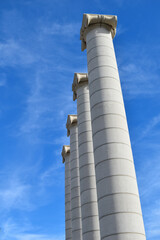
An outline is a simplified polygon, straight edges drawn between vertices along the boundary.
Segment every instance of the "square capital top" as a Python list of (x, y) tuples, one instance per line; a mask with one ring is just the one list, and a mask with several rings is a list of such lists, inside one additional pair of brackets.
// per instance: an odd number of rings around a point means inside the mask
[(117, 20), (117, 16), (113, 15), (109, 15), (91, 14), (83, 14), (82, 27), (81, 25), (80, 35), (81, 45), (81, 49), (82, 51), (86, 49), (86, 30), (91, 26), (93, 27), (95, 24), (95, 28), (97, 24), (105, 26), (107, 29), (111, 31), (112, 37), (113, 39), (116, 33)]
[(64, 164), (66, 156), (66, 155), (70, 154), (70, 146), (68, 145), (64, 145), (62, 149), (62, 153), (61, 153), (63, 161), (62, 159), (62, 161)]
[(73, 96), (73, 100), (74, 102), (77, 98), (77, 91), (78, 87), (79, 87), (83, 85), (88, 83), (88, 74), (86, 73), (76, 73), (75, 72), (72, 86)]
[(67, 130), (67, 136), (70, 136), (70, 128), (75, 125), (77, 124), (77, 115), (68, 115), (66, 126)]

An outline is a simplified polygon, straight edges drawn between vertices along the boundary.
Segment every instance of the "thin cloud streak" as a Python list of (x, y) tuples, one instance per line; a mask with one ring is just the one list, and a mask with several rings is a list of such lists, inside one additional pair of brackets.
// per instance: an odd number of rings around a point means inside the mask
[(28, 50), (13, 39), (9, 39), (5, 42), (0, 42), (0, 53), (1, 51), (0, 58), (0, 66), (2, 67), (9, 66), (13, 67), (20, 66), (26, 66), (35, 63), (37, 60), (37, 58), (34, 53), (34, 55)]
[(45, 27), (42, 28), (43, 32), (46, 34), (57, 36), (63, 36), (71, 38), (75, 37), (74, 36), (79, 34), (79, 30), (81, 25), (81, 23), (53, 23), (51, 26)]
[[(152, 131), (153, 131), (153, 130), (160, 122), (160, 114), (152, 118), (150, 122), (149, 123), (142, 132), (140, 139), (144, 138), (146, 136)], [(157, 132), (157, 129), (154, 130)]]
[(0, 176), (0, 213), (6, 215), (10, 214), (11, 211), (15, 210), (19, 210), (22, 212), (31, 212), (35, 210), (41, 206), (45, 206), (46, 205), (55, 198), (57, 197), (56, 192), (52, 193), (53, 192), (47, 193), (49, 188), (54, 186), (58, 189), (61, 189), (63, 178), (63, 165), (59, 159), (53, 162), (56, 162), (47, 167), (42, 170), (42, 166), (43, 162), (38, 162), (40, 163), (33, 166), (33, 160), (26, 167), (25, 161), (17, 170), (17, 167), (13, 168), (9, 170), (5, 169), (5, 172), (1, 171)]
[(135, 44), (131, 44), (133, 45), (125, 46), (126, 51), (125, 52), (122, 48), (121, 50), (118, 54), (117, 59), (118, 59), (119, 71), (122, 84), (122, 86), (124, 93), (128, 100), (131, 99), (139, 97), (153, 97), (157, 94), (160, 94), (159, 79), (159, 63), (157, 58), (154, 58), (154, 62), (150, 60), (150, 55), (157, 51), (158, 46), (154, 46), (154, 48), (149, 50), (151, 53), (148, 52), (148, 46), (143, 46)]
[[(0, 202), (2, 215), (5, 215), (4, 220), (1, 216), (2, 229), (0, 237), (4, 240), (59, 240), (64, 239), (63, 235), (48, 234), (44, 229), (44, 223), (42, 220), (42, 229), (36, 229), (34, 222), (29, 226), (23, 222), (28, 215), (32, 222), (32, 213), (37, 210), (37, 215), (41, 206), (45, 207), (46, 212), (51, 206), (51, 201), (54, 209), (54, 199), (57, 203), (57, 194), (64, 191), (62, 184), (64, 184), (64, 166), (60, 155), (63, 144), (67, 144), (69, 140), (65, 135), (66, 131), (65, 124), (66, 124), (67, 114), (76, 113), (76, 104), (72, 100), (71, 84), (74, 72), (86, 72), (86, 55), (81, 55), (80, 50), (79, 32), (81, 23), (77, 22), (70, 22), (73, 18), (68, 21), (65, 15), (55, 19), (50, 18), (50, 11), (52, 15), (53, 8), (47, 8), (47, 15), (35, 16), (34, 21), (30, 19), (25, 19), (26, 15), (32, 12), (25, 9), (26, 13), (21, 15), (20, 10), (14, 11), (5, 11), (2, 21), (2, 32), (3, 40), (0, 41), (0, 67), (5, 70), (9, 67), (13, 70), (13, 80), (18, 75), (22, 83), (20, 91), (23, 96), (23, 106), (19, 117), (10, 129), (16, 140), (23, 143), (14, 150), (17, 151), (17, 161), (15, 155), (9, 160), (16, 165), (12, 170), (13, 175), (6, 171), (2, 171), (0, 189)], [(159, 59), (153, 57), (156, 50), (151, 46), (140, 45), (134, 44), (126, 47), (118, 55), (118, 60), (123, 89), (127, 100), (148, 97), (156, 98), (160, 94), (159, 81)], [(142, 138), (136, 142), (150, 149), (156, 154), (149, 159), (144, 153), (143, 157), (145, 163), (138, 173), (140, 181), (141, 197), (144, 204), (144, 213), (147, 223), (147, 233), (150, 238), (157, 237), (159, 233), (158, 224), (160, 221), (158, 209), (160, 205), (156, 201), (156, 195), (159, 191), (159, 187), (158, 182), (160, 181), (159, 172), (159, 144), (154, 141), (151, 135), (158, 131), (159, 115), (157, 115), (148, 122), (144, 120), (144, 128), (142, 130)], [(0, 76), (0, 86), (6, 88), (10, 79), (7, 76)], [(113, 0), (115, 5), (134, 4), (127, 0)], [(117, 33), (118, 36), (129, 30), (118, 24)], [(104, 1), (94, 0), (99, 6), (102, 12), (104, 11)], [(38, 8), (36, 15), (40, 11), (45, 14), (47, 2), (46, 0), (44, 9)], [(16, 223), (16, 217), (22, 215), (21, 223)], [(146, 142), (146, 136), (150, 136), (151, 142)], [(28, 150), (32, 156), (24, 157)], [(56, 223), (56, 227), (61, 224), (62, 218)], [(113, 2), (105, 5), (106, 9), (113, 4)], [(4, 221), (13, 215), (13, 220), (8, 221)], [(25, 151), (20, 155), (22, 144)], [(57, 7), (50, 0), (50, 6)], [(37, 1), (39, 7), (43, 1)], [(37, 166), (33, 164), (41, 159)], [(64, 232), (64, 225), (60, 231)], [(18, 170), (16, 169), (20, 164), (21, 161), (21, 165)], [(58, 200), (62, 201), (62, 195)], [(16, 209), (17, 216), (14, 215)], [(15, 95), (18, 94), (19, 88)]]
[[(59, 235), (40, 233), (36, 233), (36, 230), (34, 233), (33, 227), (29, 226), (24, 223), (23, 224), (23, 225), (16, 223), (11, 219), (10, 219), (5, 222), (3, 222), (1, 229), (1, 239), (4, 240), (41, 240), (62, 240), (64, 239), (64, 235)], [(39, 232), (41, 232), (40, 229)]]
[(1, 197), (0, 203), (1, 207), (3, 210), (4, 211), (9, 211), (12, 209), (21, 209), (32, 208), (28, 201), (27, 200), (28, 191), (29, 191), (31, 187), (29, 184), (25, 184), (19, 183), (14, 181), (14, 182), (5, 188), (0, 190), (0, 199)]

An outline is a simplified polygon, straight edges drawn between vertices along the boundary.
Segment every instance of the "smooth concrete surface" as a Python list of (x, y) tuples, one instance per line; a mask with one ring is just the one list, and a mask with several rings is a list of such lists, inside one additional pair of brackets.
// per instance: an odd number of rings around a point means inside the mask
[(70, 161), (71, 181), (71, 206), (72, 226), (72, 239), (75, 240), (82, 240), (82, 228), (81, 209), (80, 189), (80, 185), (79, 166), (79, 162), (78, 143), (78, 135), (77, 116), (75, 115), (68, 115), (67, 124), (66, 123), (67, 131), (67, 135), (70, 136)]
[(72, 227), (71, 210), (71, 180), (70, 163), (70, 146), (64, 145), (62, 151), (62, 152), (63, 163), (65, 163), (65, 239), (68, 240), (72, 240)]
[[(92, 19), (92, 24), (84, 26), (84, 22), (83, 20), (81, 38), (82, 42), (86, 44), (87, 50), (88, 75), (89, 85), (91, 116), (93, 139), (94, 156), (95, 162), (98, 202), (100, 226), (101, 240), (123, 240), (146, 239), (141, 208), (133, 159), (127, 123), (120, 83), (115, 54), (112, 39), (113, 36), (111, 31), (105, 21), (104, 22), (105, 16), (101, 18), (101, 22)], [(86, 14), (85, 19), (90, 19), (90, 16)], [(110, 24), (110, 29), (113, 27)]]
[(88, 75), (84, 73), (75, 73), (72, 87), (73, 93), (73, 100), (77, 99), (77, 107), (78, 129), (78, 134), (79, 156), (80, 183), (81, 201), (82, 223), (82, 228), (83, 240), (100, 240), (99, 216), (98, 212), (97, 195), (96, 185), (95, 168), (93, 151), (92, 132), (91, 126), (90, 105), (88, 83)]

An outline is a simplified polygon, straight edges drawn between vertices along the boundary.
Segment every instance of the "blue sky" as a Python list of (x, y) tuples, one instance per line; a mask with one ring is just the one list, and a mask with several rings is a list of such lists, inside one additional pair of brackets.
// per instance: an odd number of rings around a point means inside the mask
[(160, 47), (159, 14), (160, 2), (156, 0), (90, 0), (86, 1), (66, 0), (6, 0), (0, 2), (0, 240), (64, 240), (64, 168), (61, 157), (61, 149), (63, 144), (68, 144), (69, 140), (66, 136), (65, 122), (68, 114), (76, 113), (76, 104), (72, 100), (71, 86), (74, 72), (87, 72), (87, 66), (86, 51), (81, 52), (81, 43), (79, 39), (79, 33), (83, 13), (116, 14), (118, 18), (117, 34), (114, 40), (115, 48), (121, 80), (135, 163), (147, 237), (150, 240), (159, 240), (160, 232), (160, 83)]

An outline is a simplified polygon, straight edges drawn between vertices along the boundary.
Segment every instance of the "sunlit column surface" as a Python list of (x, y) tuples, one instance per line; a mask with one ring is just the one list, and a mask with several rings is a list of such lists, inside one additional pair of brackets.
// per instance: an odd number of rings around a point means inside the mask
[(87, 49), (88, 76), (91, 110), (91, 115), (93, 138), (94, 153), (98, 199), (99, 214), (100, 224), (101, 240), (146, 240), (140, 202), (133, 160), (131, 147), (125, 111), (117, 66), (112, 39), (115, 35), (117, 22), (117, 17), (113, 16), (92, 14), (84, 14), (81, 31), (82, 50)]
[(92, 133), (91, 127), (90, 106), (88, 84), (88, 78), (87, 74), (81, 73), (75, 73), (72, 87), (73, 93), (73, 100), (77, 100), (77, 106), (78, 128), (78, 134), (79, 156), (80, 182), (81, 203), (82, 219), (82, 228), (83, 240), (100, 240), (99, 220), (97, 198), (96, 184), (95, 171), (93, 150)]
[(71, 205), (72, 225), (72, 239), (75, 240), (82, 240), (82, 227), (81, 210), (80, 191), (80, 186), (79, 169), (79, 165), (78, 146), (78, 132), (77, 119), (77, 115), (68, 115), (67, 124), (66, 123), (67, 131), (67, 136), (70, 136), (70, 159), (71, 179)]
[(65, 239), (68, 240), (72, 240), (72, 230), (71, 213), (71, 181), (70, 164), (70, 146), (64, 145), (62, 151), (62, 152), (63, 163), (65, 163)]

